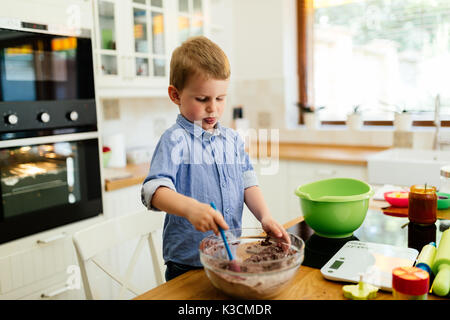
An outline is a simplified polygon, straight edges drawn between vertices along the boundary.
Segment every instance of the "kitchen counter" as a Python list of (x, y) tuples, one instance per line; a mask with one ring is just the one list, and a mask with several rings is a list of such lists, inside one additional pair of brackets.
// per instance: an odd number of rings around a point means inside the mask
[[(296, 160), (303, 161), (322, 162), (338, 164), (345, 164), (366, 166), (368, 157), (376, 153), (389, 149), (388, 147), (361, 146), (339, 145), (306, 144), (302, 143), (296, 143), (280, 142), (279, 147), (279, 158), (283, 160)], [(251, 156), (255, 157), (259, 156), (258, 151), (258, 145), (256, 142), (252, 147), (249, 152)], [(268, 155), (270, 155), (270, 145), (268, 145), (267, 150)]]
[(144, 180), (147, 176), (149, 172), (149, 163), (134, 165), (129, 164), (124, 168), (104, 168), (105, 186), (105, 190), (108, 191), (118, 190), (119, 189), (129, 187), (135, 185), (142, 184)]
[[(218, 300), (231, 299), (213, 286), (202, 269), (188, 272), (165, 283), (135, 298), (135, 300)], [(274, 299), (281, 300), (329, 300), (344, 299), (342, 293), (342, 284), (325, 280), (321, 274), (319, 269), (312, 268), (305, 266), (301, 266), (294, 278), (290, 286)], [(304, 217), (299, 217), (283, 225), (288, 229), (302, 222)], [(392, 299), (392, 295), (380, 291), (377, 295), (377, 299)]]
[[(137, 300), (221, 300), (230, 298), (215, 288), (208, 279), (203, 269), (188, 272), (149, 291), (135, 298)], [(321, 274), (320, 269), (309, 267), (303, 264), (298, 271), (290, 285), (280, 294), (274, 299), (279, 300), (345, 300), (342, 291), (342, 286), (349, 283), (330, 281), (325, 279)], [(366, 221), (370, 221), (364, 228), (364, 225), (354, 234), (363, 241), (367, 241), (371, 238), (376, 239), (380, 237), (387, 238), (391, 241), (401, 242), (403, 245), (410, 244), (414, 242), (411, 238), (411, 230), (403, 226), (407, 218), (400, 218), (385, 216), (381, 213), (380, 208), (385, 207), (387, 203), (383, 201), (372, 201)], [(305, 223), (303, 217), (299, 217), (283, 225), (290, 232), (295, 233), (305, 239), (312, 234), (312, 230)], [(393, 294), (379, 290), (377, 294), (376, 300), (393, 300)], [(430, 294), (428, 296), (428, 300), (447, 300), (449, 299)], [(397, 230), (386, 235), (388, 229), (392, 229), (393, 227)], [(419, 241), (428, 241), (420, 234)], [(382, 235), (377, 235), (377, 229)], [(294, 230), (303, 230), (298, 233)], [(446, 223), (448, 220), (440, 220)]]
[[(376, 153), (389, 149), (385, 147), (359, 146), (325, 145), (290, 143), (281, 142), (279, 145), (279, 158), (283, 160), (292, 160), (318, 162), (322, 162), (340, 164), (358, 165), (367, 166), (367, 157)], [(124, 168), (116, 168), (118, 169), (109, 168), (105, 169), (105, 191), (112, 191), (128, 187), (142, 183), (149, 171), (149, 163), (134, 165), (128, 165)], [(258, 145), (255, 143), (249, 151), (251, 156), (258, 157)], [(268, 153), (270, 156), (270, 146), (268, 146)]]

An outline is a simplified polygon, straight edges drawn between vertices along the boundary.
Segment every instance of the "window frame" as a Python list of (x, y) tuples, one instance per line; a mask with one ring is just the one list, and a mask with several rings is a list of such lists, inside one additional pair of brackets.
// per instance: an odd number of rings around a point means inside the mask
[[(304, 125), (303, 107), (307, 107), (314, 106), (313, 96), (313, 81), (314, 67), (312, 59), (313, 53), (313, 38), (314, 8), (313, 4), (314, 0), (297, 0), (297, 47), (298, 75), (299, 79), (298, 84), (299, 101), (298, 105), (299, 109), (299, 113), (298, 124)], [(363, 126), (394, 126), (394, 121), (390, 120), (369, 120), (363, 122)], [(436, 126), (433, 120), (412, 120), (412, 127), (434, 127)], [(320, 122), (323, 125), (346, 125), (346, 121), (341, 121), (325, 120)], [(450, 127), (450, 121), (441, 121), (441, 127)]]

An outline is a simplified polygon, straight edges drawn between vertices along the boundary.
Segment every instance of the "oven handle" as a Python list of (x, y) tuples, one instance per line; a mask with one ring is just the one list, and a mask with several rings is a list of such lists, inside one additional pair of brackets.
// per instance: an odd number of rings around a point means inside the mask
[(42, 137), (38, 137), (19, 139), (0, 141), (0, 148), (5, 148), (23, 146), (54, 143), (63, 142), (79, 141), (93, 139), (100, 137), (97, 131), (94, 132), (88, 132), (68, 134), (56, 135)]

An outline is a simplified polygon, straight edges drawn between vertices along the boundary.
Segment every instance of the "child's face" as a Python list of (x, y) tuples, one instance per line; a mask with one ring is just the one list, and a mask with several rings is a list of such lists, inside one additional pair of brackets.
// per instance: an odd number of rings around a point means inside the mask
[(188, 80), (186, 85), (182, 91), (178, 91), (175, 87), (171, 86), (169, 88), (169, 95), (174, 103), (178, 104), (180, 109), (180, 113), (187, 119), (192, 122), (201, 122), (202, 128), (205, 130), (212, 130), (222, 115), (224, 110), (229, 80), (206, 79), (204, 76), (191, 76)]

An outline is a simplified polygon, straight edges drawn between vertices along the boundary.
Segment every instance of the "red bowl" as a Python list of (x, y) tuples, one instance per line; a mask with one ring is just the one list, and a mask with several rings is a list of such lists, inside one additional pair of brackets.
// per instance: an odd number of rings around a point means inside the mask
[(384, 197), (387, 202), (393, 206), (398, 207), (408, 207), (409, 201), (408, 197), (409, 193), (410, 192), (402, 191), (389, 191), (391, 192), (386, 192), (384, 193)]

